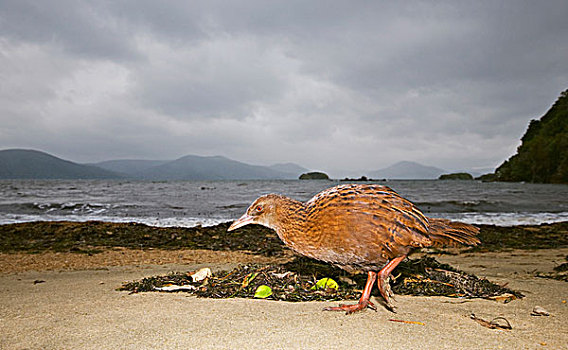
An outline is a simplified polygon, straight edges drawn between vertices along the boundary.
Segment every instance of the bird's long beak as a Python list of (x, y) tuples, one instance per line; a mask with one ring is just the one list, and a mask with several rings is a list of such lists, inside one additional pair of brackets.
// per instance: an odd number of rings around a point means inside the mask
[(251, 223), (253, 223), (254, 217), (250, 216), (245, 213), (245, 214), (231, 224), (227, 231), (231, 231)]

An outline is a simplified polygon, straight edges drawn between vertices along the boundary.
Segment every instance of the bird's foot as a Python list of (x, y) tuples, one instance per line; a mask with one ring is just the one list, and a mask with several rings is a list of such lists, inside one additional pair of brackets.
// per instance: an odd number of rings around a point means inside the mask
[(388, 277), (386, 278), (380, 279), (378, 284), (380, 293), (385, 301), (385, 307), (390, 311), (394, 313), (396, 313), (396, 307), (393, 302), (395, 299), (394, 292), (393, 294), (392, 290), (390, 286), (389, 279)]
[(383, 285), (384, 289), (385, 290), (380, 292), (385, 294), (383, 294), (383, 296), (386, 295), (385, 299), (390, 302), (389, 299), (397, 300), (395, 299), (395, 295), (392, 291), (390, 284), (390, 277), (388, 277), (385, 281)]
[(389, 300), (386, 300), (385, 307), (390, 311), (394, 313), (397, 313), (397, 308), (394, 304), (391, 299), (387, 299)]
[(356, 304), (350, 305), (340, 304), (339, 306), (335, 307), (327, 307), (322, 310), (327, 311), (345, 311), (347, 315), (348, 314), (349, 314), (363, 310), (368, 307), (369, 308), (375, 311), (378, 309), (376, 307), (371, 301), (367, 300), (360, 301)]

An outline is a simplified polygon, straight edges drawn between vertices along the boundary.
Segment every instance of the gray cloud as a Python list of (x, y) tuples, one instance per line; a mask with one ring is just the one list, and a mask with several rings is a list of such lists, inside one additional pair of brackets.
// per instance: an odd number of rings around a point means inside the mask
[(185, 154), (222, 155), (257, 164), (293, 161), (305, 166), (338, 173), (347, 168), (354, 172), (380, 168), (400, 160), (413, 160), (451, 170), (495, 166), (513, 153), (530, 119), (540, 117), (567, 86), (568, 28), (568, 6), (564, 1), (497, 3), (493, 2), (308, 2), (293, 1), (201, 2), (167, 2), (145, 1), (98, 2), (69, 1), (37, 2), (19, 0), (0, 2), (0, 148), (17, 147), (38, 148), (77, 161), (93, 161), (121, 157), (174, 158)]

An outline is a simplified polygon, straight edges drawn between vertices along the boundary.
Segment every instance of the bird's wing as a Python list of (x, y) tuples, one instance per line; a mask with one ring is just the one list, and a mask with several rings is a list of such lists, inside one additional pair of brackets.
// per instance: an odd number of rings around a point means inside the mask
[(312, 230), (317, 231), (323, 239), (335, 241), (335, 245), (357, 249), (377, 248), (374, 250), (391, 258), (407, 252), (411, 247), (420, 247), (429, 246), (433, 243), (428, 237), (428, 220), (421, 211), (408, 201), (386, 186), (370, 185), (344, 185), (333, 188), (324, 195), (318, 196), (306, 203), (308, 225), (313, 226)]

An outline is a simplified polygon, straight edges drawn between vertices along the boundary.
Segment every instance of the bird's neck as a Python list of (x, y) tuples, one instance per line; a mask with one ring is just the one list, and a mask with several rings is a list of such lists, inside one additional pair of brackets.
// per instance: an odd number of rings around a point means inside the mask
[(275, 220), (272, 227), (282, 241), (293, 249), (294, 241), (294, 237), (301, 234), (304, 230), (304, 226), (306, 215), (304, 203), (285, 197), (277, 208), (277, 214), (278, 220)]

